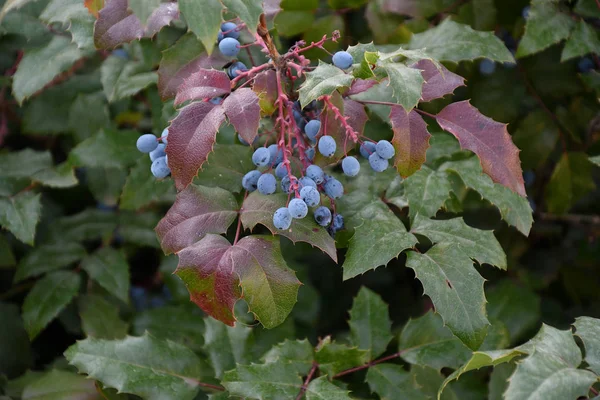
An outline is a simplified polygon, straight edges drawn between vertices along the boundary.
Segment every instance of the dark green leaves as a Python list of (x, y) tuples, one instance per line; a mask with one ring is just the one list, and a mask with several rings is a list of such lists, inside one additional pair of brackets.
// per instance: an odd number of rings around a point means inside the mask
[(221, 15), (223, 6), (218, 0), (207, 0), (202, 2), (195, 0), (180, 0), (179, 4), (182, 14), (185, 18), (188, 24), (189, 29), (198, 37), (210, 55), (216, 42), (218, 33), (221, 25), (222, 19)]
[(365, 364), (368, 360), (368, 353), (363, 350), (343, 344), (337, 343), (328, 336), (321, 341), (317, 347), (315, 354), (315, 359), (319, 365), (320, 370), (331, 377), (338, 373), (347, 369)]
[(392, 338), (391, 329), (391, 323), (388, 313), (388, 307), (378, 295), (363, 286), (354, 300), (353, 306), (350, 312), (350, 319), (349, 323), (351, 332), (352, 341), (358, 348), (369, 352), (369, 359), (374, 359), (384, 352), (388, 344)]
[(31, 400), (39, 400), (46, 399), (50, 400), (61, 399), (95, 399), (98, 395), (95, 384), (92, 380), (86, 379), (85, 377), (72, 372), (53, 369), (51, 371), (34, 380), (25, 387), (22, 394), (22, 399)]
[(16, 282), (48, 272), (66, 267), (73, 263), (78, 261), (87, 255), (84, 247), (76, 243), (70, 243), (56, 243), (39, 246), (33, 250), (24, 258), (20, 261), (13, 281)]
[(566, 43), (561, 57), (561, 61), (565, 61), (575, 57), (579, 57), (591, 53), (597, 53), (600, 46), (600, 38), (594, 28), (583, 20), (580, 20)]
[(558, 1), (551, 0), (549, 1), (533, 1), (531, 7), (525, 28), (525, 33), (519, 45), (516, 55), (518, 57), (524, 57), (538, 52), (558, 42), (567, 38), (575, 24), (572, 18), (566, 14), (559, 11)]
[(36, 226), (40, 218), (41, 208), (40, 194), (35, 194), (31, 192), (24, 192), (12, 197), (4, 198), (0, 198), (0, 225), (9, 230), (20, 240), (33, 246)]
[(418, 390), (418, 386), (409, 372), (399, 365), (387, 364), (380, 364), (369, 368), (366, 378), (367, 383), (373, 392), (377, 393), (382, 400), (408, 399), (423, 400), (429, 398)]
[(421, 98), (424, 79), (421, 73), (418, 69), (411, 68), (401, 63), (395, 63), (390, 60), (380, 62), (380, 64), (387, 74), (389, 78), (388, 86), (391, 86), (394, 100), (406, 110), (411, 110), (417, 105)]
[(79, 305), (82, 328), (88, 337), (92, 337), (106, 339), (121, 339), (126, 336), (128, 329), (128, 325), (119, 318), (118, 309), (116, 305), (103, 298), (102, 296), (92, 294), (88, 294), (80, 299)]
[(109, 102), (114, 102), (134, 95), (149, 86), (157, 82), (157, 76), (155, 72), (149, 71), (141, 62), (131, 61), (123, 57), (109, 56), (103, 63), (101, 67), (101, 79), (105, 95)]
[(255, 33), (259, 20), (260, 15), (263, 13), (263, 5), (261, 1), (253, 0), (221, 0), (223, 4), (227, 9), (230, 12), (238, 16), (250, 31), (251, 33)]
[(330, 95), (337, 89), (343, 87), (349, 87), (353, 81), (353, 77), (347, 74), (342, 70), (332, 65), (320, 61), (318, 67), (314, 70), (306, 74), (307, 76), (306, 80), (299, 89), (300, 98), (300, 102), (303, 107), (307, 105), (312, 101), (317, 99), (322, 96), (326, 95)]
[(575, 335), (582, 339), (585, 349), (585, 361), (589, 366), (589, 368), (597, 374), (600, 373), (600, 341), (597, 333), (600, 328), (600, 320), (588, 317), (579, 317), (574, 324), (573, 324), (576, 330)]
[(298, 393), (302, 384), (302, 380), (292, 365), (276, 362), (266, 364), (238, 365), (236, 369), (225, 373), (223, 380), (223, 384), (228, 390), (232, 394), (245, 397), (250, 395), (254, 398), (261, 400), (287, 400), (295, 397)]
[(109, 292), (127, 304), (129, 300), (129, 267), (127, 261), (123, 252), (109, 247), (105, 247), (100, 249), (82, 261), (81, 266), (90, 276), (94, 280)]
[(546, 195), (549, 211), (558, 214), (567, 212), (576, 202), (596, 187), (592, 178), (592, 165), (589, 161), (586, 154), (578, 152), (570, 152), (562, 155), (562, 156), (555, 168), (547, 188)]
[(430, 169), (429, 167), (424, 166), (404, 181), (405, 192), (409, 205), (409, 214), (412, 220), (418, 215), (426, 217), (434, 216), (449, 196), (451, 189), (450, 182), (446, 173)]

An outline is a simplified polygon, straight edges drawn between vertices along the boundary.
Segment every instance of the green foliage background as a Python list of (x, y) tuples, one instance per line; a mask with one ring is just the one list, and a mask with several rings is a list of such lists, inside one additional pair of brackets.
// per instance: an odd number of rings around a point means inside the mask
[[(427, 261), (417, 254), (371, 254), (370, 263), (392, 259), (386, 267), (364, 268), (367, 249), (338, 250), (339, 266), (318, 249), (280, 237), (283, 257), (302, 283), (294, 310), (283, 324), (268, 330), (256, 323), (241, 301), (236, 309), (239, 324), (233, 329), (202, 314), (174, 272), (177, 256), (164, 256), (153, 229), (176, 199), (172, 180), (157, 181), (151, 176), (147, 157), (134, 148), (139, 132), (160, 133), (174, 115), (172, 100), (161, 102), (158, 74), (172, 75), (186, 60), (216, 42), (207, 15), (222, 7), (218, 1), (179, 1), (193, 32), (178, 20), (155, 35), (123, 45), (126, 57), (95, 49), (92, 35), (94, 19), (81, 0), (5, 0), (0, 33), (0, 211), (0, 341), (0, 399), (135, 398), (161, 399), (226, 398), (230, 395), (264, 399), (293, 399), (301, 390), (303, 379), (316, 363), (320, 373), (305, 390), (309, 399), (372, 399), (434, 399), (447, 376), (443, 399), (527, 399), (541, 383), (535, 373), (545, 369), (566, 377), (564, 382), (548, 381), (548, 399), (566, 400), (598, 393), (587, 389), (598, 381), (600, 321), (588, 317), (600, 318), (600, 191), (597, 186), (600, 161), (599, 8), (594, 0), (561, 1), (545, 0), (430, 0), (408, 1), (375, 0), (281, 1), (282, 10), (271, 22), (278, 47), (284, 50), (301, 38), (309, 43), (339, 29), (341, 41), (325, 45), (330, 52), (373, 40), (381, 51), (394, 51), (401, 45), (426, 51), (468, 82), (453, 95), (421, 105), (423, 110), (435, 114), (452, 102), (467, 99), (485, 115), (505, 124), (519, 150), (534, 222), (528, 237), (529, 217), (522, 206), (502, 207), (512, 199), (481, 184), (478, 163), (461, 151), (456, 140), (435, 125), (426, 166), (405, 186), (392, 174), (368, 180), (370, 194), (383, 188), (386, 201), (400, 218), (339, 233), (337, 240), (344, 248), (353, 241), (368, 245), (376, 234), (398, 232), (408, 220), (425, 250), (435, 230), (406, 209), (408, 203), (434, 206), (428, 213), (444, 219), (460, 215), (468, 226), (438, 228), (455, 239), (466, 235), (485, 281), (488, 332), (478, 352), (471, 351), (444, 326), (414, 273)], [(194, 183), (239, 192), (242, 174), (252, 168), (249, 148), (239, 145), (232, 128), (226, 125), (219, 133), (215, 153)], [(480, 73), (481, 52), (494, 53), (494, 42), (474, 41), (481, 46), (460, 46), (462, 34), (450, 20), (480, 31), (494, 31), (516, 56), (517, 65), (497, 62), (493, 74)], [(365, 134), (376, 139), (391, 136), (386, 111), (371, 106)], [(129, 8), (144, 21), (161, 1), (129, 0)], [(449, 189), (436, 198), (414, 198), (424, 180)], [(439, 259), (458, 264), (462, 255), (453, 253), (453, 245), (438, 245)], [(343, 371), (389, 355), (392, 361), (338, 376)], [(595, 70), (580, 74), (577, 64), (584, 55), (595, 61)], [(306, 56), (329, 61), (328, 55), (314, 48)], [(253, 1), (221, 1), (231, 9)], [(379, 244), (381, 250), (398, 242), (389, 236)], [(346, 188), (359, 194), (364, 180)], [(351, 195), (347, 207), (365, 200)], [(92, 11), (103, 2), (85, 1)], [(464, 303), (480, 304), (476, 293)], [(525, 6), (531, 7), (527, 21), (521, 13)], [(235, 236), (235, 226), (226, 235)]]

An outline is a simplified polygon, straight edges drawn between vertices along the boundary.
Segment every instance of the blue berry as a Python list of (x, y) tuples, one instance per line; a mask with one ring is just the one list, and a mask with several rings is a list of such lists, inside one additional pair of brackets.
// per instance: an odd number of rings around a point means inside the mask
[(391, 159), (395, 154), (395, 150), (393, 146), (389, 141), (385, 140), (381, 140), (377, 143), (376, 148), (376, 153), (382, 158), (387, 159)]
[(268, 147), (268, 148), (270, 155), (270, 166), (274, 166), (282, 162), (283, 160), (283, 152), (280, 148), (279, 150), (277, 144), (273, 144)]
[(304, 186), (300, 191), (300, 195), (302, 199), (309, 207), (313, 207), (318, 205), (320, 201), (320, 195), (318, 191), (315, 187), (309, 186)]
[(125, 59), (129, 59), (129, 55), (127, 51), (123, 49), (116, 49), (112, 51), (112, 54), (113, 56)]
[(488, 59), (485, 59), (480, 62), (479, 67), (480, 73), (483, 75), (490, 75), (494, 73), (496, 69), (496, 63)]
[(167, 164), (164, 156), (156, 159), (152, 162), (151, 169), (152, 174), (157, 178), (161, 179), (167, 177), (170, 173), (171, 172)]
[(269, 150), (266, 148), (262, 147), (260, 148), (259, 148), (253, 153), (252, 160), (255, 165), (260, 167), (269, 165), (270, 160), (271, 156)]
[(274, 214), (273, 219), (273, 223), (276, 228), (282, 230), (288, 229), (291, 225), (292, 221), (292, 217), (287, 207), (282, 207), (277, 210)]
[(166, 145), (161, 143), (156, 146), (155, 150), (154, 150), (149, 153), (150, 158), (152, 162), (156, 160), (158, 158), (166, 156), (166, 152), (165, 151)]
[(257, 170), (254, 170), (249, 172), (243, 177), (242, 181), (242, 185), (244, 189), (250, 192), (256, 191), (257, 187), (258, 181), (261, 176), (261, 172)]
[(593, 60), (589, 57), (585, 57), (585, 58), (580, 59), (578, 63), (578, 70), (582, 73), (586, 73), (594, 69), (595, 65)]
[(343, 196), (344, 189), (342, 184), (337, 179), (333, 178), (327, 180), (324, 185), (325, 194), (329, 197), (333, 199), (337, 199)]
[(328, 208), (324, 206), (320, 206), (315, 210), (314, 214), (314, 218), (318, 225), (323, 226), (323, 227), (327, 226), (331, 222), (332, 216), (331, 212)]
[(161, 135), (161, 139), (163, 143), (168, 144), (168, 138), (169, 132), (168, 128), (166, 128), (162, 131)]
[(219, 44), (219, 49), (224, 56), (231, 57), (235, 57), (239, 53), (240, 49), (240, 44), (238, 40), (230, 37), (225, 37)]
[(301, 219), (305, 217), (308, 213), (308, 207), (306, 203), (302, 199), (298, 198), (294, 198), (289, 202), (288, 209), (292, 217), (296, 219)]
[(360, 164), (356, 158), (354, 157), (348, 156), (350, 157), (345, 157), (342, 162), (342, 168), (345, 175), (352, 177), (357, 176), (360, 170)]
[(221, 25), (221, 32), (223, 33), (224, 37), (238, 39), (240, 35), (240, 33), (237, 29), (237, 25), (235, 23), (231, 22), (226, 22)]
[(376, 152), (376, 144), (372, 142), (363, 142), (361, 145), (359, 150), (361, 155), (362, 156), (367, 159), (368, 159), (370, 155)]
[(318, 149), (321, 154), (326, 157), (331, 157), (335, 154), (336, 148), (336, 143), (334, 139), (330, 136), (324, 136), (319, 139), (318, 145)]
[(218, 33), (217, 42), (219, 43), (223, 40), (225, 36), (224, 35), (220, 30)]
[(388, 168), (389, 164), (388, 160), (380, 157), (377, 153), (373, 153), (369, 158), (369, 163), (372, 169), (377, 172), (382, 172), (384, 171)]
[(212, 98), (208, 101), (212, 104), (218, 105), (221, 104), (222, 100), (222, 97), (214, 97), (216, 98)]
[(279, 163), (275, 169), (275, 174), (279, 179), (283, 179), (286, 175), (287, 177), (287, 172), (288, 172), (285, 164), (283, 163)]
[(298, 181), (296, 177), (292, 176), (291, 180), (289, 176), (285, 176), (281, 181), (281, 188), (284, 193), (291, 193), (293, 190), (293, 185), (297, 185)]
[(310, 186), (316, 188), (317, 188), (317, 185), (314, 180), (307, 176), (306, 176), (299, 179), (299, 186), (300, 190), (301, 188)]
[(322, 169), (319, 166), (315, 165), (310, 165), (306, 170), (306, 175), (313, 180), (316, 184), (320, 184), (324, 182), (324, 173)]
[(305, 132), (309, 139), (314, 141), (320, 130), (321, 126), (321, 122), (318, 120), (312, 120), (307, 123), (305, 128)]
[(140, 152), (145, 153), (149, 153), (155, 150), (158, 146), (158, 144), (156, 136), (152, 134), (144, 134), (139, 137), (136, 143), (137, 148)]
[(277, 183), (276, 179), (273, 175), (269, 173), (265, 173), (260, 176), (257, 183), (257, 188), (260, 193), (264, 195), (268, 195), (272, 194), (276, 191), (276, 187)]
[(231, 65), (227, 68), (227, 73), (230, 79), (234, 79), (238, 76), (238, 72), (243, 72), (248, 71), (248, 69), (244, 63), (238, 61)]
[(309, 147), (305, 152), (306, 157), (311, 161), (314, 160), (315, 155), (315, 151), (314, 147)]
[(332, 228), (337, 231), (343, 229), (344, 227), (344, 219), (342, 215), (340, 214), (335, 214), (332, 221)]
[(345, 51), (339, 51), (334, 54), (333, 58), (333, 62), (335, 66), (341, 69), (347, 69), (351, 67), (354, 61), (352, 55)]

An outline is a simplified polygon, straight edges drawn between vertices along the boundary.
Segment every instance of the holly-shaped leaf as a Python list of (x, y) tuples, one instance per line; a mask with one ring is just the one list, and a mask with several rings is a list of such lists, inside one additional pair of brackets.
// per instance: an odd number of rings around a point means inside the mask
[(121, 340), (105, 340), (93, 338), (88, 338), (78, 342), (67, 349), (64, 354), (70, 364), (75, 366), (79, 371), (101, 382), (104, 386), (114, 388), (121, 392), (134, 394), (149, 400), (191, 400), (197, 395), (202, 373), (200, 360), (196, 354), (184, 346), (168, 340), (161, 340), (147, 334), (141, 337), (127, 337)]
[(114, 102), (134, 95), (149, 86), (157, 82), (157, 76), (155, 72), (148, 71), (142, 62), (130, 61), (124, 57), (110, 56), (103, 63), (101, 67), (101, 79), (105, 95), (109, 102)]
[(64, 271), (57, 271), (46, 276), (38, 281), (27, 295), (23, 304), (23, 315), (24, 325), (30, 339), (33, 340), (71, 301), (77, 295), (81, 282), (80, 275), (72, 272)]
[(174, 194), (173, 184), (171, 180), (158, 180), (152, 175), (147, 157), (141, 157), (130, 171), (128, 176), (122, 189), (119, 205), (120, 209), (125, 210), (138, 210), (145, 206), (161, 200), (169, 193)]
[(446, 173), (441, 171), (436, 171), (426, 166), (422, 166), (421, 169), (413, 174), (404, 181), (405, 192), (409, 205), (409, 215), (412, 221), (418, 215), (425, 217), (429, 217), (434, 216), (444, 203), (449, 196), (451, 189), (451, 185)]
[(102, 49), (111, 49), (117, 47), (118, 45), (139, 39), (143, 36), (143, 28), (142, 24), (136, 15), (128, 9), (128, 0), (105, 0), (105, 6), (99, 11), (97, 20), (94, 29), (94, 41), (97, 48)]
[(299, 89), (300, 101), (302, 107), (307, 106), (311, 101), (315, 100), (324, 95), (331, 95), (337, 89), (343, 87), (349, 87), (353, 80), (353, 76), (345, 73), (344, 71), (330, 64), (319, 61), (319, 66), (312, 71), (306, 74), (306, 80)]
[(127, 335), (128, 327), (127, 323), (120, 319), (119, 314), (119, 309), (100, 295), (88, 294), (80, 299), (79, 304), (79, 314), (81, 318), (82, 329), (88, 337), (93, 337), (107, 339), (122, 339)]
[(366, 112), (363, 104), (347, 98), (344, 98), (343, 101), (344, 105), (343, 109), (344, 115), (347, 119), (348, 125), (350, 125), (358, 134), (363, 135), (365, 126), (369, 118)]
[(182, 14), (187, 22), (189, 28), (200, 40), (209, 54), (211, 54), (217, 40), (217, 36), (222, 22), (222, 17), (221, 15), (223, 7), (219, 0), (207, 0), (203, 1), (191, 0), (180, 0), (178, 3)]
[(244, 364), (249, 362), (249, 354), (254, 338), (252, 329), (239, 323), (234, 327), (228, 326), (219, 321), (207, 317), (205, 320), (204, 345), (204, 350), (208, 355), (212, 367), (217, 378), (222, 379), (225, 371), (232, 370), (238, 364)]
[(287, 195), (280, 193), (267, 196), (261, 194), (257, 192), (253, 192), (245, 200), (241, 210), (241, 217), (243, 226), (248, 229), (253, 230), (259, 224), (265, 226), (274, 234), (278, 234), (286, 237), (293, 242), (305, 242), (320, 249), (337, 262), (337, 252), (335, 246), (335, 242), (323, 227), (318, 226), (311, 215), (301, 219), (295, 219), (292, 223), (290, 230), (280, 230), (276, 229), (272, 222), (274, 212), (279, 208), (285, 206), (287, 199)]
[(103, 247), (82, 261), (81, 266), (90, 276), (94, 280), (101, 286), (127, 304), (129, 301), (129, 289), (130, 281), (129, 266), (125, 255), (122, 251), (109, 247)]
[(250, 397), (261, 400), (286, 400), (294, 398), (299, 392), (302, 385), (302, 380), (292, 365), (283, 363), (276, 362), (267, 364), (238, 365), (235, 370), (227, 371), (224, 376), (222, 383), (231, 394), (243, 397)]
[[(200, 240), (206, 233), (224, 234), (237, 215), (237, 202), (231, 193), (222, 189), (191, 185), (177, 195), (176, 201), (156, 227), (156, 232), (161, 243), (163, 250), (166, 254), (176, 253)], [(169, 145), (172, 140), (169, 134)]]
[(257, 136), (261, 116), (260, 113), (261, 109), (259, 103), (259, 98), (253, 90), (248, 88), (242, 88), (235, 91), (224, 100), (223, 105), (227, 118), (241, 137), (248, 143), (253, 143)]
[(581, 339), (585, 348), (585, 361), (589, 366), (589, 368), (597, 374), (600, 373), (600, 339), (597, 333), (600, 328), (600, 320), (589, 317), (578, 317), (573, 325), (576, 330), (575, 335)]
[(383, 353), (392, 338), (391, 327), (391, 323), (388, 312), (388, 305), (384, 303), (380, 296), (363, 286), (354, 300), (350, 315), (349, 325), (351, 333), (352, 341), (358, 348), (369, 352), (369, 359), (374, 359)]
[(177, 106), (188, 101), (200, 100), (209, 98), (213, 98), (229, 94), (231, 90), (230, 85), (230, 80), (228, 76), (225, 72), (212, 69), (200, 69), (200, 70), (188, 76), (178, 88), (174, 104)]
[(473, 262), (462, 250), (459, 244), (440, 243), (435, 245), (425, 254), (409, 252), (406, 265), (415, 271), (416, 276), (423, 285), (425, 294), (429, 296), (433, 302), (437, 312), (442, 316), (444, 322), (457, 337), (470, 348), (474, 350), (478, 349), (485, 338), (489, 324), (485, 312), (485, 299), (483, 287), (484, 280), (473, 266)]
[(433, 243), (451, 243), (460, 245), (462, 251), (480, 263), (487, 263), (498, 267), (505, 270), (507, 266), (506, 256), (500, 244), (495, 237), (492, 231), (489, 231), (473, 228), (466, 224), (462, 218), (455, 218), (447, 220), (434, 220), (417, 216), (411, 228), (411, 232), (425, 236), (430, 239)]
[(195, 102), (183, 108), (172, 122), (169, 128), (169, 140), (166, 150), (169, 160), (169, 166), (178, 191), (185, 189), (192, 181), (212, 150), (216, 140), (216, 134), (225, 119), (224, 108), (219, 105), (214, 105), (209, 102)]
[(427, 129), (427, 125), (421, 116), (415, 111), (406, 112), (404, 108), (400, 106), (391, 107), (390, 120), (394, 134), (392, 142), (396, 150), (394, 165), (403, 177), (407, 177), (419, 170), (426, 159), (426, 153), (429, 146), (429, 140), (431, 136)]
[(344, 390), (330, 382), (327, 377), (323, 376), (313, 380), (310, 382), (306, 390), (306, 400), (349, 400), (353, 399), (348, 395), (349, 391)]
[(137, 17), (141, 21), (146, 21), (149, 17), (161, 4), (161, 0), (128, 0), (128, 7)]
[(292, 364), (300, 375), (307, 375), (314, 361), (313, 347), (307, 339), (294, 341), (285, 339), (287, 340), (272, 347), (268, 352), (263, 355), (262, 360), (266, 363), (273, 363), (275, 362)]
[(424, 102), (428, 102), (445, 96), (454, 92), (455, 89), (464, 85), (464, 78), (450, 71), (445, 67), (438, 63), (437, 65), (432, 61), (428, 59), (423, 59), (410, 66), (420, 70), (426, 83), (423, 83), (421, 100)]
[(401, 63), (392, 62), (391, 60), (387, 60), (381, 63), (381, 67), (385, 70), (389, 78), (388, 86), (391, 86), (394, 100), (407, 110), (412, 110), (418, 103), (421, 99), (424, 78), (419, 70), (409, 67)]
[(28, 244), (33, 245), (34, 241), (36, 227), (40, 219), (41, 209), (41, 195), (30, 192), (22, 192), (12, 197), (4, 198), (0, 198), (0, 225), (4, 228), (10, 231), (21, 241)]
[(233, 193), (239, 193), (243, 191), (242, 182), (243, 177), (247, 172), (255, 167), (251, 160), (252, 152), (252, 148), (248, 146), (219, 144), (214, 145), (214, 152), (210, 154), (207, 161), (204, 165), (202, 170), (195, 179), (194, 183), (199, 185), (211, 187), (219, 187)]
[(351, 347), (345, 344), (337, 343), (331, 340), (331, 336), (327, 336), (318, 345), (315, 352), (315, 359), (319, 365), (320, 370), (331, 377), (338, 373), (347, 369), (365, 364), (368, 360), (368, 353), (355, 347)]
[(62, 243), (49, 244), (36, 247), (23, 258), (19, 263), (14, 278), (15, 283), (31, 277), (37, 276), (45, 273), (66, 267), (80, 260), (86, 256), (86, 252), (84, 247), (77, 243), (68, 242)]
[(52, 369), (25, 386), (22, 393), (21, 398), (31, 400), (46, 399), (50, 400), (55, 399), (97, 399), (98, 395), (94, 381), (86, 378), (73, 372)]
[(139, 136), (139, 132), (130, 130), (103, 129), (91, 137), (78, 144), (69, 155), (69, 160), (73, 165), (90, 167), (121, 168), (133, 165), (140, 158), (139, 151), (136, 155), (135, 145), (136, 141)]
[(419, 387), (411, 374), (400, 365), (388, 364), (384, 363), (370, 367), (367, 373), (366, 380), (372, 391), (378, 394), (381, 400), (407, 399), (424, 400), (429, 398), (418, 390)]
[(94, 50), (93, 33), (95, 18), (90, 14), (80, 0), (52, 0), (40, 15), (40, 19), (49, 24), (55, 23), (59, 23), (66, 27), (71, 32), (73, 40), (80, 49), (89, 50)]
[(575, 57), (580, 57), (588, 54), (597, 52), (600, 47), (600, 39), (596, 31), (587, 23), (583, 20), (580, 20), (565, 45), (561, 58), (561, 62), (571, 59)]
[(263, 115), (272, 115), (276, 108), (275, 102), (278, 95), (276, 72), (273, 70), (266, 70), (256, 75), (252, 88), (259, 97), (259, 104)]
[(569, 152), (563, 154), (556, 165), (546, 189), (546, 195), (549, 212), (559, 214), (566, 213), (577, 201), (590, 192), (594, 190), (596, 186), (592, 177), (592, 166), (586, 154), (579, 152)]
[(251, 0), (221, 0), (224, 6), (233, 14), (237, 15), (250, 31), (252, 34), (256, 33), (256, 29), (258, 24), (260, 15), (263, 13), (263, 5), (261, 1)]

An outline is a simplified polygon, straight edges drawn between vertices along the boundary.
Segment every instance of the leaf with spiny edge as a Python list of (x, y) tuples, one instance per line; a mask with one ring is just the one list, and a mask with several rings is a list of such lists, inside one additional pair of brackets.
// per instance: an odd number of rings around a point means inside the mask
[(223, 105), (226, 115), (230, 123), (246, 143), (253, 143), (257, 136), (261, 117), (261, 110), (259, 102), (259, 98), (251, 88), (242, 88), (236, 90), (224, 100)]
[(577, 336), (582, 340), (585, 348), (585, 362), (590, 366), (588, 367), (598, 375), (600, 372), (600, 337), (597, 335), (600, 330), (600, 320), (595, 318), (587, 317), (578, 317), (573, 325), (576, 329), (575, 334)]
[(327, 63), (319, 61), (319, 65), (313, 71), (306, 74), (307, 78), (299, 89), (300, 101), (302, 107), (307, 106), (311, 101), (316, 100), (321, 96), (330, 95), (339, 88), (344, 87), (349, 87), (353, 80), (352, 75), (347, 74), (341, 69)]
[(265, 364), (237, 365), (236, 369), (225, 372), (222, 383), (231, 394), (243, 397), (251, 397), (260, 400), (288, 400), (295, 397), (299, 393), (303, 382), (300, 376), (292, 365), (278, 362)]
[(233, 369), (239, 364), (247, 364), (250, 360), (249, 354), (254, 342), (254, 338), (253, 329), (242, 324), (238, 324), (234, 327), (228, 326), (219, 321), (209, 318), (205, 318), (204, 345), (204, 350), (208, 357), (216, 378), (222, 379), (225, 372)]
[(396, 151), (394, 161), (394, 165), (402, 177), (406, 178), (419, 170), (426, 160), (426, 153), (429, 146), (429, 140), (431, 136), (427, 129), (427, 125), (421, 116), (414, 110), (408, 112), (401, 106), (392, 106), (390, 114), (390, 120), (394, 134), (392, 141)]
[(425, 81), (420, 71), (409, 67), (401, 63), (396, 63), (389, 60), (378, 63), (386, 72), (389, 78), (388, 85), (392, 87), (394, 100), (407, 110), (411, 110), (418, 104), (421, 99), (422, 93), (422, 88)]
[(376, 393), (381, 400), (411, 399), (412, 400), (428, 400), (427, 396), (419, 391), (419, 387), (412, 375), (401, 366), (387, 363), (381, 363), (373, 366), (369, 368), (366, 376), (366, 380), (372, 392)]
[(349, 391), (343, 389), (328, 381), (327, 377), (323, 376), (315, 379), (310, 382), (306, 390), (306, 400), (349, 400), (353, 399), (349, 396)]
[(255, 35), (260, 16), (263, 12), (263, 6), (261, 1), (251, 0), (221, 0), (223, 4), (227, 9), (230, 12), (238, 16), (250, 31), (250, 32)]
[(314, 351), (312, 346), (307, 339), (294, 341), (287, 339), (286, 340), (272, 347), (268, 352), (263, 355), (262, 360), (266, 363), (272, 363), (276, 362), (290, 364), (294, 366), (298, 373), (303, 376), (307, 375), (313, 364), (314, 360)]
[(223, 71), (211, 69), (201, 69), (194, 73), (184, 79), (182, 84), (178, 88), (174, 103), (176, 107), (188, 101), (193, 101), (213, 98), (226, 95), (231, 93), (230, 80), (227, 74)]
[(363, 286), (354, 300), (352, 308), (349, 312), (350, 316), (349, 324), (351, 333), (352, 341), (358, 348), (369, 352), (369, 359), (374, 359), (383, 353), (386, 349), (393, 336), (391, 330), (391, 321), (389, 317), (388, 305), (374, 292)]
[(368, 361), (368, 352), (343, 344), (332, 341), (330, 335), (321, 340), (316, 349), (315, 354), (315, 359), (319, 366), (320, 370), (331, 377), (340, 372), (350, 368), (360, 366), (364, 364)]
[(417, 215), (428, 217), (434, 216), (444, 203), (448, 199), (452, 188), (446, 172), (437, 171), (423, 165), (419, 170), (404, 180), (404, 184), (405, 194), (408, 200), (409, 206), (409, 214), (411, 221), (415, 219)]
[(433, 61), (427, 59), (423, 59), (414, 64), (410, 67), (421, 70), (425, 82), (422, 89), (422, 102), (428, 102), (443, 97), (454, 92), (458, 87), (465, 86), (465, 79), (462, 77), (448, 70), (447, 68), (440, 64), (436, 65)]
[(27, 191), (18, 194), (12, 197), (4, 198), (0, 198), (0, 225), (14, 234), (17, 239), (29, 245), (33, 245), (35, 236), (36, 227), (41, 217), (41, 195)]
[(219, 0), (206, 0), (201, 2), (197, 0), (180, 0), (178, 2), (181, 12), (188, 24), (189, 29), (194, 33), (203, 44), (209, 55), (213, 52), (222, 20), (222, 16), (223, 6)]

